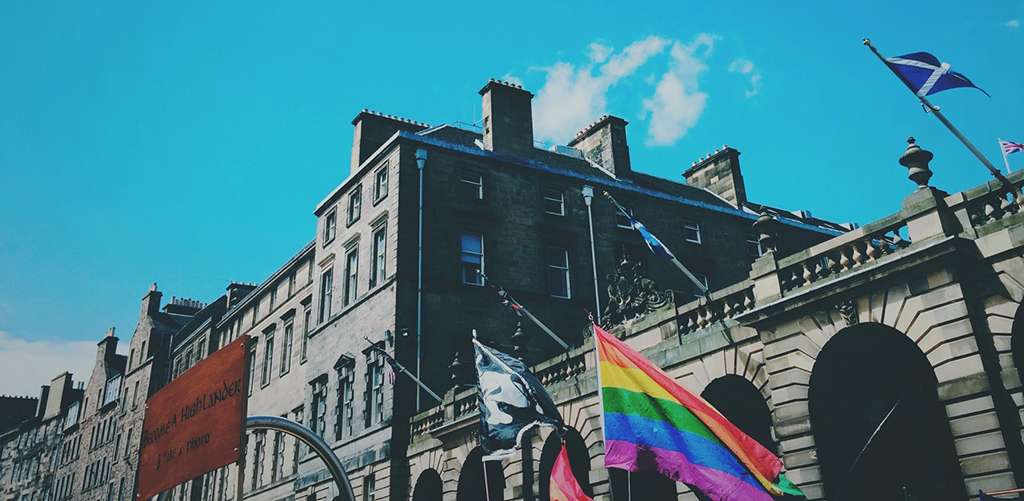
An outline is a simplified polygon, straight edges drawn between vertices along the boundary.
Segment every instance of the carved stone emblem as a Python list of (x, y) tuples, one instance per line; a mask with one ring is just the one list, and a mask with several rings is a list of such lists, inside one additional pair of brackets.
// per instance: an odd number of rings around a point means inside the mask
[(640, 270), (640, 262), (632, 263), (624, 259), (616, 268), (614, 273), (607, 276), (609, 282), (608, 289), (608, 301), (602, 313), (602, 327), (608, 329), (623, 322), (634, 319), (648, 312), (653, 311), (669, 303), (669, 294), (660, 290), (655, 282), (641, 275)]
[(848, 326), (852, 326), (859, 323), (859, 316), (853, 301), (847, 300), (839, 303), (836, 307), (841, 316)]

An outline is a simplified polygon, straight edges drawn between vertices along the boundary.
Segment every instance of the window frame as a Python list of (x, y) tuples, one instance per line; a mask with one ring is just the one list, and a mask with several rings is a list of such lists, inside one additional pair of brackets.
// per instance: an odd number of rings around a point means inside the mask
[[(751, 257), (757, 258), (763, 256), (764, 250), (757, 235), (747, 234), (745, 244), (746, 242), (746, 247), (747, 255)], [(756, 254), (750, 251), (754, 249), (758, 250)]]
[[(684, 241), (700, 245), (702, 242), (700, 227), (699, 223), (692, 220), (684, 219), (682, 222), (682, 232)], [(696, 236), (695, 239), (690, 237), (687, 233), (689, 231), (693, 232)]]
[[(620, 208), (616, 207), (615, 212), (615, 223), (617, 228), (627, 229), (632, 230), (634, 229), (630, 221), (633, 216), (634, 212), (632, 208), (622, 206), (626, 210), (625, 214)], [(625, 218), (625, 223), (622, 223), (622, 218)]]
[(345, 273), (343, 289), (342, 306), (346, 307), (355, 302), (358, 298), (358, 245), (347, 250), (345, 257), (345, 266), (344, 271)]
[(389, 176), (388, 165), (386, 162), (383, 166), (376, 170), (374, 175), (373, 196), (373, 205), (375, 205), (387, 197), (389, 190)]
[[(698, 272), (692, 272), (695, 278), (702, 282), (706, 288), (710, 291), (709, 280), (707, 274), (702, 273)], [(702, 298), (706, 296), (706, 294), (699, 290), (692, 282), (690, 283), (692, 295), (696, 298)]]
[(294, 322), (289, 320), (284, 327), (282, 342), (280, 375), (284, 375), (290, 372), (291, 364), (292, 346), (294, 338)]
[(337, 207), (334, 207), (325, 215), (324, 220), (323, 238), (322, 245), (325, 246), (332, 242), (336, 238), (337, 232)]
[(269, 385), (272, 379), (274, 350), (274, 330), (269, 330), (271, 331), (265, 335), (263, 363), (261, 377), (261, 388)]
[[(545, 263), (547, 283), (547, 292), (552, 297), (562, 299), (572, 299), (569, 249), (555, 245), (547, 245), (545, 248)], [(553, 273), (557, 271), (564, 281), (565, 296), (556, 294), (552, 278)], [(554, 264), (551, 259), (551, 251), (560, 252), (560, 256), (564, 256), (564, 266)]]
[[(484, 282), (481, 274), (485, 273), (485, 267), (486, 261), (485, 257), (484, 236), (482, 233), (468, 232), (465, 231), (460, 233), (459, 248), (460, 246), (460, 282), (467, 285), (483, 286)], [(471, 282), (466, 280), (466, 271), (465, 264), (474, 264), (473, 261), (466, 261), (466, 256), (477, 256), (479, 261), (478, 266), (479, 273), (475, 273), (473, 277), (475, 280)], [(466, 236), (473, 236), (478, 237), (480, 250), (479, 253), (466, 250), (464, 242)]]
[(350, 226), (356, 222), (361, 218), (362, 198), (362, 185), (358, 184), (348, 195), (347, 211), (347, 227)]
[[(542, 188), (542, 208), (545, 214), (556, 216), (566, 216), (565, 197), (565, 191), (553, 188)], [(558, 212), (551, 212), (547, 207), (549, 202), (558, 203)], [(556, 193), (558, 198), (553, 198)]]
[(323, 269), (321, 273), (320, 300), (317, 317), (318, 323), (322, 323), (330, 318), (333, 299), (333, 263)]
[(460, 199), (467, 200), (484, 200), (484, 181), (483, 174), (479, 172), (470, 170), (462, 170), (459, 175), (459, 182), (457, 190)]
[(386, 221), (375, 228), (371, 237), (371, 255), (369, 285), (372, 288), (379, 284), (385, 283), (386, 277), (386, 264), (387, 236), (387, 226)]

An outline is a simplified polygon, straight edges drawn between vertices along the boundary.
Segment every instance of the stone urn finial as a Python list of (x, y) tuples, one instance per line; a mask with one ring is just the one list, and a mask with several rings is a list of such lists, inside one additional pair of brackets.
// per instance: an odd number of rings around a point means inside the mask
[(759, 233), (758, 241), (766, 254), (775, 251), (777, 243), (776, 236), (778, 221), (766, 211), (762, 211), (758, 219), (752, 224), (752, 228)]
[(528, 347), (527, 346), (530, 339), (529, 335), (523, 332), (521, 323), (517, 325), (516, 330), (510, 339), (513, 344), (513, 354), (519, 361), (525, 361), (525, 357), (527, 352)]
[(905, 152), (899, 159), (899, 163), (909, 170), (908, 178), (919, 185), (917, 189), (923, 189), (928, 186), (928, 182), (933, 173), (929, 169), (929, 162), (933, 159), (933, 154), (929, 151), (923, 149), (915, 144), (915, 138), (910, 137), (906, 140), (909, 144)]

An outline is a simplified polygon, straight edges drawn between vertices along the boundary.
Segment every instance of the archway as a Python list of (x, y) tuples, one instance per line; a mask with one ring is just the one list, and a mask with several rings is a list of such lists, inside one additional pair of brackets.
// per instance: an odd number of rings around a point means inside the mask
[[(504, 472), (500, 461), (482, 462), (483, 450), (478, 446), (468, 455), (460, 473), (456, 501), (504, 501), (504, 492), (505, 483)], [(487, 485), (484, 484), (484, 471), (486, 463), (486, 469)]]
[(413, 501), (442, 501), (443, 495), (443, 482), (438, 472), (432, 469), (425, 469), (419, 476), (416, 482), (412, 498)]
[(674, 501), (678, 499), (676, 482), (656, 472), (631, 472), (615, 468), (608, 468), (613, 501)]
[(964, 499), (966, 494), (946, 414), (937, 394), (937, 381), (930, 363), (914, 342), (901, 332), (881, 324), (869, 323), (849, 327), (839, 332), (822, 348), (812, 369), (809, 392), (809, 412), (827, 499), (841, 501), (864, 499), (902, 501), (909, 495), (918, 500), (945, 500)]
[(734, 425), (774, 454), (778, 454), (776, 444), (771, 434), (772, 422), (771, 413), (761, 392), (749, 381), (741, 376), (729, 374), (715, 379), (701, 392), (701, 397), (713, 406), (728, 420)]
[[(583, 439), (576, 430), (570, 428), (565, 432), (566, 448), (571, 470), (586, 495), (593, 497), (593, 491), (589, 481), (590, 459), (589, 452)], [(561, 442), (557, 433), (552, 432), (545, 441), (540, 460), (539, 483), (539, 500), (548, 501), (550, 493), (550, 478), (554, 463), (561, 450)]]

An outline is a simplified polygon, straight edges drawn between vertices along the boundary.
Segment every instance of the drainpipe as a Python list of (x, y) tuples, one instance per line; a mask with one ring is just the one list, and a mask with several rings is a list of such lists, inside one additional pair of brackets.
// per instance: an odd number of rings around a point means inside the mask
[[(415, 153), (419, 176), (418, 217), (418, 252), (417, 283), (416, 338), (416, 375), (417, 379), (421, 379), (421, 338), (422, 316), (423, 270), (423, 186), (424, 180), (423, 178), (425, 163), (427, 159), (427, 151), (423, 149), (417, 149)], [(420, 403), (421, 393), (419, 387), (416, 388), (416, 412), (420, 412)]]
[(595, 248), (592, 214), (592, 210), (591, 206), (594, 193), (592, 186), (586, 185), (581, 189), (587, 207), (590, 239), (590, 246), (592, 259), (595, 299), (595, 307), (594, 311), (596, 316), (596, 323), (600, 325), (601, 321), (600, 314), (601, 314), (600, 297), (598, 282), (598, 277)]

